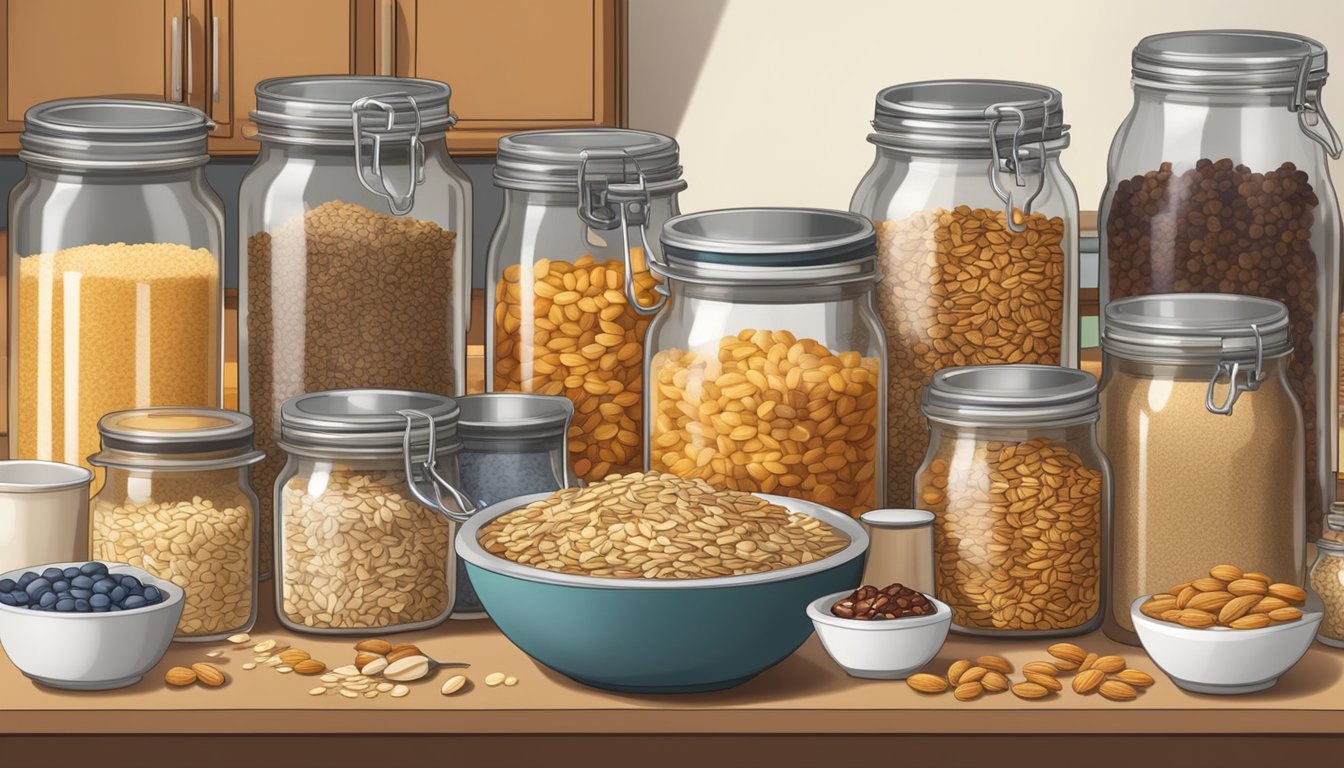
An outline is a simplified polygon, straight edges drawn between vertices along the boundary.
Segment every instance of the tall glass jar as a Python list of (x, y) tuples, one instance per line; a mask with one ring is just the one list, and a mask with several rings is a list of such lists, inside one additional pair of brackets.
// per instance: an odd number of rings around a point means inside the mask
[(1061, 636), (1089, 632), (1101, 625), (1105, 601), (1105, 561), (1111, 498), (1109, 467), (1097, 444), (1096, 425), (1099, 415), (1096, 380), (1087, 371), (1042, 365), (996, 365), (946, 369), (934, 375), (921, 400), (931, 431), (928, 453), (915, 476), (921, 506), (935, 513), (936, 595), (953, 609), (953, 631), (977, 635)]
[(218, 407), (221, 395), (223, 210), (204, 177), (210, 121), (202, 112), (182, 105), (118, 99), (75, 99), (43, 103), (27, 111), (20, 152), (27, 174), (12, 191), (9, 221), (9, 401), (10, 449), (13, 458), (51, 460), (90, 467), (87, 457), (99, 449), (98, 420), (110, 411), (158, 405)]
[(264, 456), (252, 449), (253, 427), (250, 417), (233, 411), (190, 408), (148, 408), (109, 413), (98, 422), (103, 447), (89, 461), (105, 470), (105, 482), (91, 503), (91, 556), (102, 561), (128, 563), (184, 588), (187, 597), (174, 639), (181, 641), (213, 641), (251, 629), (257, 615), (258, 503), (248, 483), (249, 468)]
[(504, 210), (490, 243), (487, 273), (492, 289), (486, 336), (489, 391), (519, 391), (569, 397), (577, 410), (569, 432), (570, 458), (576, 475), (588, 481), (640, 469), (643, 434), (643, 344), (649, 318), (657, 309), (654, 278), (646, 268), (646, 253), (655, 256), (656, 236), (665, 221), (679, 213), (677, 195), (683, 188), (677, 142), (660, 134), (624, 129), (580, 129), (516, 133), (500, 140), (494, 183), (504, 189)]
[(1302, 409), (1287, 375), (1292, 347), (1289, 312), (1282, 303), (1262, 298), (1225, 294), (1169, 294), (1114, 300), (1104, 308), (1101, 436), (1103, 448), (1111, 464), (1115, 487), (1109, 604), (1105, 633), (1117, 641), (1139, 644), (1130, 617), (1130, 605), (1141, 596), (1164, 592), (1223, 563), (1266, 574), (1277, 582), (1302, 584), (1305, 552)]
[(435, 394), (385, 389), (353, 389), (300, 395), (285, 402), (281, 411), (280, 445), (287, 457), (274, 489), (276, 607), (281, 624), (295, 631), (336, 634), (379, 634), (433, 627), (447, 618), (454, 604), (456, 561), (452, 542), (456, 525), (477, 509), (458, 489), (460, 441), (457, 435), (458, 406), (453, 399)]
[(1070, 144), (1059, 91), (1044, 86), (1008, 81), (959, 80), (919, 82), (889, 87), (878, 93), (871, 141), (876, 147), (875, 161), (856, 189), (849, 208), (875, 221), (882, 278), (875, 292), (890, 355), (887, 484), (889, 506), (902, 507), (915, 502), (914, 474), (926, 452), (928, 430), (920, 410), (920, 392), (940, 369), (957, 366), (1012, 363), (1076, 365), (1079, 231), (1077, 194), (1060, 164), (1060, 153)]
[(649, 469), (704, 480), (714, 487), (808, 499), (856, 517), (881, 505), (884, 493), (887, 352), (872, 293), (878, 277), (875, 233), (869, 220), (846, 212), (811, 209), (766, 208), (711, 211), (673, 218), (662, 230), (663, 257), (651, 269), (666, 281), (666, 305), (648, 328), (645, 378), (651, 384), (646, 409), (645, 462)]
[[(569, 466), (567, 435), (574, 413), (573, 402), (563, 397), (512, 392), (468, 395), (457, 399), (460, 410), (458, 429), (463, 449), (458, 458), (461, 475), (460, 489), (479, 509), (513, 497), (558, 490), (580, 484)], [(464, 561), (457, 561), (457, 586), (452, 619), (484, 618), (486, 614), (469, 579)]]
[(1138, 43), (1132, 54), (1134, 104), (1113, 140), (1108, 161), (1108, 182), (1100, 204), (1101, 302), (1134, 295), (1195, 292), (1247, 294), (1281, 301), (1289, 308), (1292, 352), (1286, 361), (1289, 382), (1304, 411), (1308, 535), (1316, 537), (1336, 483), (1340, 216), (1327, 159), (1340, 157), (1341, 142), (1322, 111), (1321, 92), (1327, 77), (1326, 51), (1318, 42), (1294, 35), (1251, 31), (1191, 31), (1149, 36)]
[[(449, 395), (465, 391), (465, 339), (470, 286), (471, 182), (449, 156), (443, 134), (457, 121), (449, 110), (450, 87), (444, 83), (406, 78), (331, 76), (266, 80), (256, 86), (259, 156), (243, 180), (240, 195), (240, 316), (240, 407), (255, 418), (257, 445), (269, 454), (252, 478), (269, 520), (269, 498), (284, 455), (275, 449), (281, 405), (301, 393), (355, 387), (391, 387)], [(263, 524), (263, 573), (269, 573), (271, 528)]]
[(1337, 648), (1344, 648), (1344, 504), (1337, 502), (1331, 505), (1331, 513), (1326, 516), (1326, 529), (1317, 542), (1317, 557), (1309, 572), (1308, 583), (1311, 590), (1320, 601), (1324, 616), (1319, 626), (1316, 639), (1323, 644)]

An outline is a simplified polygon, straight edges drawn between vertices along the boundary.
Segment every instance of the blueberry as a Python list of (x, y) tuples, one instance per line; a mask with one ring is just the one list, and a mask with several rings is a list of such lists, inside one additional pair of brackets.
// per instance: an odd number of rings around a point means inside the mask
[(144, 596), (144, 587), (140, 585), (136, 585), (138, 586), (132, 587), (127, 590), (130, 595), (137, 596)]
[(57, 601), (55, 605), (56, 612), (74, 612), (76, 604), (75, 600), (68, 598), (64, 598)]
[(28, 571), (21, 575), (16, 584), (21, 588), (26, 588), (26, 586), (34, 580), (38, 578), (38, 574), (32, 571)]
[(66, 579), (72, 579), (81, 574), (80, 567), (75, 566), (64, 568), (63, 575)]
[(120, 604), (128, 597), (129, 593), (123, 586), (117, 586), (108, 593), (110, 598), (114, 604)]
[(43, 608), (50, 608), (56, 605), (58, 601), (55, 593), (49, 591), (43, 593), (38, 600), (38, 605)]
[(136, 595), (131, 595), (122, 602), (122, 607), (127, 610), (131, 610), (145, 607), (146, 601), (144, 597)]
[(51, 580), (62, 578), (64, 574), (64, 572), (61, 568), (51, 567), (44, 570), (41, 574), (42, 577)]
[(108, 610), (112, 612), (118, 612), (125, 610), (121, 606), (116, 604), (111, 604)]
[(90, 576), (101, 576), (108, 574), (108, 569), (105, 564), (97, 561), (93, 561), (84, 564), (79, 569), (81, 573)]
[(7, 579), (0, 579), (0, 593), (5, 593), (13, 591), (18, 585), (14, 580), (6, 578)]
[(140, 583), (138, 579), (130, 574), (119, 576), (119, 581), (121, 585), (129, 590), (134, 587), (139, 587)]
[(92, 589), (83, 589), (73, 588), (69, 590), (68, 594), (77, 600), (90, 598), (93, 594)]
[(111, 592), (118, 586), (116, 581), (112, 579), (104, 577), (95, 582), (93, 586), (93, 592), (101, 594), (106, 594)]
[(81, 574), (70, 579), (71, 588), (86, 589), (91, 589), (95, 581), (89, 576)]
[(0, 604), (11, 606), (16, 606), (17, 602), (14, 595), (9, 592), (0, 592)]
[(76, 599), (74, 602), (74, 610), (77, 612), (89, 612), (91, 609), (91, 603), (86, 599)]
[(24, 591), (19, 590), (11, 593), (15, 601), (15, 604), (19, 606), (24, 606), (29, 604), (30, 600), (28, 594)]
[(111, 599), (105, 594), (95, 594), (91, 597), (87, 599), (91, 607), (95, 610), (106, 610), (111, 604)]
[(30, 597), (35, 597), (44, 592), (51, 591), (51, 583), (45, 578), (37, 578), (29, 583), (25, 589)]
[(52, 590), (58, 593), (66, 593), (70, 588), (70, 582), (64, 579), (59, 579), (52, 582), (51, 587)]
[(147, 604), (155, 604), (162, 601), (163, 597), (159, 589), (152, 585), (145, 587), (143, 596)]

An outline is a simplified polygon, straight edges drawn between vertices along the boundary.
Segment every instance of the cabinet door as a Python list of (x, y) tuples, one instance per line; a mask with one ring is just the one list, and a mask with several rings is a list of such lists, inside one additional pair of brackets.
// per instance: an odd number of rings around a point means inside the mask
[(500, 136), (524, 129), (625, 124), (624, 88), (626, 21), (624, 0), (397, 0), (395, 59), (397, 74), (440, 80), (453, 86), (452, 108), (461, 120), (447, 136), (454, 154), (493, 155)]
[(207, 110), (217, 125), (210, 142), (212, 154), (250, 154), (256, 152), (255, 128), (247, 117), (255, 106), (255, 86), (262, 80), (275, 77), (324, 74), (353, 74), (369, 72), (372, 64), (372, 48), (368, 29), (372, 14), (370, 0), (210, 0), (210, 17), (204, 24), (211, 37), (206, 66), (210, 73)]
[(26, 109), (50, 99), (91, 96), (118, 96), (183, 102), (186, 98), (185, 52), (187, 21), (185, 0), (0, 0), (0, 129), (0, 152), (16, 152)]

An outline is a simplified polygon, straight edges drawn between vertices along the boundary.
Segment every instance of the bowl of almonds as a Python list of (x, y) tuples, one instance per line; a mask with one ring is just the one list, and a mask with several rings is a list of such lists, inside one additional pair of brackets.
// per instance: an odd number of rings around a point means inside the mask
[(1308, 603), (1308, 594), (1296, 584), (1276, 581), (1267, 575), (1230, 565), (1217, 565), (1205, 576), (1173, 586), (1168, 592), (1141, 597), (1131, 605), (1132, 620), (1146, 653), (1179, 687), (1192, 692), (1214, 694), (1240, 694), (1268, 689), (1301, 659), (1310, 646), (1323, 615), (1317, 606)]

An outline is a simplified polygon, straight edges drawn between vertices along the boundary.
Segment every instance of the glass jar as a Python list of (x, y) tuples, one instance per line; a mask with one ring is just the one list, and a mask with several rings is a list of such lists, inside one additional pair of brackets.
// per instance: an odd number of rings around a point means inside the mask
[(1090, 632), (1101, 624), (1105, 599), (1105, 560), (1111, 489), (1109, 467), (1097, 444), (1096, 428), (1099, 412), (1096, 379), (1082, 370), (1038, 365), (996, 365), (945, 369), (934, 375), (922, 398), (922, 409), (930, 425), (929, 448), (915, 478), (921, 506), (935, 514), (936, 596), (952, 608), (952, 630), (973, 635), (1063, 636)]
[(174, 639), (181, 641), (214, 641), (251, 629), (257, 615), (258, 503), (248, 484), (249, 468), (264, 456), (252, 449), (253, 421), (244, 414), (216, 409), (178, 408), (149, 408), (109, 413), (98, 422), (102, 448), (88, 460), (105, 471), (105, 482), (93, 499), (91, 511), (91, 557), (102, 561), (128, 563), (182, 587), (187, 596)]
[(1290, 313), (1292, 354), (1285, 360), (1289, 382), (1304, 411), (1308, 536), (1319, 536), (1322, 512), (1333, 496), (1336, 469), (1338, 373), (1339, 210), (1326, 159), (1340, 157), (1340, 141), (1321, 109), (1321, 91), (1327, 78), (1326, 50), (1317, 42), (1294, 35), (1251, 31), (1194, 31), (1144, 37), (1132, 55), (1134, 104), (1110, 146), (1107, 186), (1100, 204), (1101, 300), (1162, 293), (1234, 293), (1283, 301)]
[(517, 391), (568, 396), (577, 410), (569, 431), (570, 458), (576, 475), (588, 481), (640, 470), (643, 435), (643, 345), (649, 318), (657, 309), (654, 278), (646, 268), (646, 254), (654, 255), (647, 232), (658, 233), (665, 221), (679, 213), (677, 195), (683, 188), (677, 143), (669, 137), (642, 131), (600, 128), (516, 133), (499, 140), (495, 184), (504, 189), (504, 210), (490, 243), (487, 275), (493, 289), (486, 334), (489, 391)]
[(710, 211), (673, 218), (662, 230), (663, 258), (650, 266), (665, 282), (666, 305), (650, 324), (646, 342), (646, 379), (651, 385), (646, 407), (645, 463), (651, 470), (702, 479), (719, 489), (769, 493), (813, 501), (856, 517), (882, 504), (884, 480), (887, 357), (873, 295), (878, 276), (873, 225), (865, 218), (840, 211), (777, 208)]
[(353, 389), (300, 395), (285, 402), (281, 411), (279, 445), (288, 457), (274, 488), (276, 603), (280, 623), (295, 631), (337, 634), (379, 634), (433, 627), (447, 618), (454, 603), (456, 560), (452, 542), (456, 525), (477, 509), (458, 489), (461, 444), (457, 436), (458, 406), (453, 399), (435, 394), (385, 389)]
[[(461, 475), (460, 489), (479, 509), (513, 497), (575, 487), (580, 483), (569, 467), (566, 435), (574, 413), (573, 402), (563, 397), (516, 393), (488, 393), (457, 398), (460, 411), (458, 430), (463, 449), (458, 458)], [(457, 586), (452, 619), (469, 619), (486, 617), (484, 609), (470, 582), (464, 562), (459, 559), (456, 568)]]
[(27, 111), (19, 156), (26, 164), (26, 175), (12, 191), (9, 222), (10, 444), (12, 458), (51, 460), (90, 467), (87, 457), (99, 449), (98, 420), (111, 411), (158, 405), (213, 407), (220, 405), (223, 217), (221, 203), (204, 178), (210, 120), (198, 110), (178, 104), (114, 99), (75, 99), (42, 103)]
[[(449, 155), (443, 135), (457, 120), (449, 111), (450, 87), (444, 83), (407, 78), (333, 76), (273, 79), (257, 85), (258, 156), (240, 189), (240, 316), (240, 408), (255, 418), (257, 445), (269, 455), (252, 476), (269, 521), (269, 499), (284, 458), (275, 448), (280, 410), (285, 400), (303, 393), (355, 387), (385, 387), (453, 395), (465, 389), (465, 336), (470, 299), (471, 183)], [(262, 528), (263, 574), (269, 573), (271, 527)]]
[(875, 586), (880, 589), (892, 584), (900, 584), (927, 595), (933, 595), (935, 588), (935, 560), (934, 515), (923, 509), (875, 509), (862, 514), (860, 518), (871, 539), (862, 584)]
[(878, 94), (870, 142), (876, 146), (876, 160), (857, 187), (849, 208), (875, 221), (882, 279), (875, 292), (891, 363), (888, 379), (887, 504), (899, 508), (916, 502), (913, 477), (926, 452), (928, 430), (920, 410), (920, 393), (937, 371), (947, 367), (1007, 363), (1078, 364), (1077, 312), (1079, 235), (1077, 194), (1060, 164), (1060, 153), (1070, 144), (1059, 91), (1044, 86), (1007, 81), (963, 80), (921, 82), (888, 87)]
[(1269, 575), (1274, 581), (1302, 584), (1305, 552), (1302, 411), (1287, 374), (1292, 347), (1289, 313), (1282, 303), (1262, 298), (1225, 294), (1169, 294), (1114, 300), (1104, 308), (1101, 436), (1115, 481), (1109, 610), (1105, 624), (1106, 634), (1117, 641), (1138, 645), (1129, 607), (1138, 597), (1164, 592), (1225, 562)]
[(1309, 572), (1308, 583), (1311, 590), (1321, 602), (1324, 615), (1315, 638), (1325, 645), (1337, 648), (1344, 648), (1344, 504), (1337, 502), (1331, 505), (1331, 513), (1326, 517), (1327, 529), (1317, 541), (1317, 557)]

